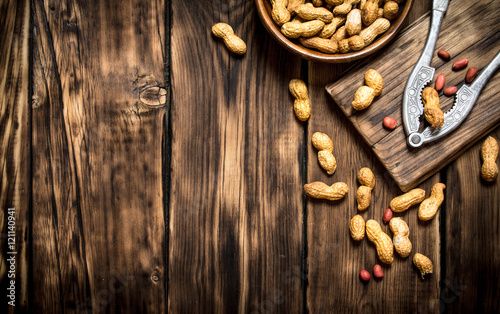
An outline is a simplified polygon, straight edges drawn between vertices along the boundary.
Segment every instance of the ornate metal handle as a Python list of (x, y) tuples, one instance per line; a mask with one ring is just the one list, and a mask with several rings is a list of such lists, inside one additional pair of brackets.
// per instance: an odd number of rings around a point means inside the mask
[(463, 85), (457, 93), (455, 97), (455, 103), (451, 109), (444, 114), (444, 123), (442, 127), (438, 129), (435, 129), (431, 127), (426, 127), (422, 133), (413, 132), (409, 135), (408, 140), (409, 145), (413, 147), (420, 147), (423, 143), (436, 140), (451, 132), (459, 126), (466, 118), (472, 109), (483, 88), (491, 77), (500, 66), (500, 51), (483, 70), (470, 86)]

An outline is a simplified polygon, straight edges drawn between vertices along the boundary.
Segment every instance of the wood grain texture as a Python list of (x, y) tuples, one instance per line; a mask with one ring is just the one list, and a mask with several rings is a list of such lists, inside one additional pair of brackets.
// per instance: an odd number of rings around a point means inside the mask
[[(349, 220), (358, 213), (366, 220), (373, 219), (380, 223), (382, 228), (392, 239), (393, 235), (388, 226), (382, 222), (382, 215), (393, 197), (398, 195), (398, 187), (340, 110), (320, 87), (335, 79), (334, 74), (340, 72), (319, 64), (309, 64), (309, 82), (313, 112), (308, 127), (308, 169), (307, 178), (309, 182), (319, 180), (329, 184), (340, 181), (346, 182), (350, 188), (346, 199), (334, 202), (307, 199), (307, 255), (308, 267), (307, 310), (311, 313), (342, 313), (346, 312), (363, 313), (391, 313), (418, 312), (423, 309), (435, 313), (439, 308), (439, 291), (440, 269), (436, 267), (433, 275), (428, 279), (422, 281), (411, 260), (414, 253), (419, 252), (425, 254), (438, 264), (440, 260), (439, 213), (430, 223), (422, 224), (417, 220), (417, 207), (410, 208), (407, 212), (395, 215), (403, 218), (410, 228), (410, 237), (413, 247), (411, 255), (404, 259), (395, 254), (393, 264), (387, 266), (380, 262), (376, 254), (376, 247), (366, 238), (360, 242), (353, 241), (349, 233)], [(335, 154), (338, 164), (335, 174), (329, 176), (318, 166), (317, 151), (310, 143), (311, 136), (315, 131), (325, 132), (331, 136), (335, 146)], [(372, 203), (366, 211), (357, 211), (356, 191), (359, 186), (356, 176), (361, 167), (370, 167), (376, 176), (376, 185), (372, 194)], [(363, 268), (372, 273), (373, 266), (377, 263), (383, 265), (384, 279), (380, 281), (372, 279), (367, 285), (360, 281), (359, 273)], [(426, 190), (428, 195), (433, 184), (439, 181), (439, 175), (435, 175), (419, 187)]]
[[(258, 19), (253, 1), (192, 2), (176, 1), (172, 3), (172, 105), (171, 118), (173, 131), (170, 212), (169, 282), (168, 298), (171, 313), (233, 313), (237, 312), (266, 313), (296, 313), (302, 310), (302, 235), (303, 133), (302, 124), (293, 115), (293, 99), (288, 90), (288, 81), (300, 76), (301, 60), (287, 53), (271, 39)], [(241, 57), (230, 53), (221, 40), (211, 34), (210, 29), (216, 22), (227, 22), (247, 44), (247, 53)]]
[[(480, 179), (480, 168), (482, 163), (480, 157), (480, 148), (486, 136), (477, 143), (446, 169), (446, 182), (448, 189), (446, 202), (445, 225), (446, 238), (444, 244), (444, 276), (441, 286), (440, 302), (442, 309), (449, 313), (465, 312), (472, 313), (498, 313), (500, 309), (500, 270), (498, 266), (500, 262), (499, 228), (500, 224), (500, 182), (486, 183)], [(498, 141), (500, 140), (500, 128), (490, 134)]]
[[(2, 292), (0, 298), (2, 313), (24, 312), (28, 310), (29, 232), (29, 224), (30, 214), (29, 209), (31, 188), (30, 183), (30, 143), (31, 123), (29, 105), (29, 60), (30, 8), (29, 1), (2, 1), (0, 5), (0, 28), (2, 32), (0, 39), (0, 186), (0, 232), (2, 236), (0, 243), (0, 288)], [(15, 289), (15, 300), (6, 297), (11, 292), (6, 288), (11, 288), (12, 282)], [(7, 304), (11, 301), (15, 306)]]
[[(500, 309), (499, 238), (500, 183), (486, 184), (480, 180), (480, 146), (485, 137), (443, 170), (420, 185), (428, 195), (434, 182), (446, 183), (445, 201), (434, 220), (424, 223), (418, 221), (416, 207), (398, 215), (409, 223), (413, 252), (406, 260), (396, 256), (392, 266), (383, 266), (385, 279), (362, 284), (358, 276), (360, 269), (371, 270), (378, 261), (374, 245), (364, 239), (360, 244), (350, 239), (347, 222), (356, 214), (380, 221), (392, 197), (402, 193), (351, 122), (323, 89), (326, 84), (336, 81), (350, 65), (328, 65), (304, 62), (281, 48), (266, 32), (254, 10), (253, 1), (201, 2), (172, 1), (172, 8), (162, 1), (5, 1), (0, 1), (0, 159), (2, 163), (0, 181), (0, 231), (5, 232), (8, 207), (16, 207), (16, 307), (9, 312), (211, 313), (215, 312), (286, 313), (433, 313), (437, 312), (498, 313)], [(316, 180), (327, 182), (345, 181), (351, 190), (344, 200), (333, 202), (305, 199), (302, 189), (304, 183)], [(295, 118), (287, 82), (296, 77), (307, 81), (313, 110), (310, 120), (304, 124)], [(339, 169), (330, 177), (320, 167), (310, 138), (315, 131), (326, 132), (333, 140)], [(371, 206), (364, 213), (356, 210), (357, 171), (365, 165), (373, 169), (377, 180)], [(210, 34), (212, 24), (227, 21), (247, 43), (248, 53), (242, 57), (231, 54), (219, 39)], [(434, 274), (422, 281), (410, 258), (418, 251), (434, 261)], [(417, 1), (406, 24), (414, 22), (430, 9), (431, 1)], [(169, 126), (169, 55), (170, 35), (172, 39), (173, 106)], [(455, 84), (466, 72), (450, 73), (450, 82)], [(479, 62), (486, 62), (469, 47), (467, 51)], [(7, 300), (2, 292), (0, 309), (7, 309)], [(500, 140), (499, 128), (490, 134)], [(479, 42), (499, 41), (496, 36)], [(174, 21), (168, 35), (170, 14)], [(381, 228), (392, 236), (387, 224)], [(5, 277), (0, 288), (6, 291)]]
[(160, 312), (166, 310), (166, 243), (163, 192), (162, 160), (165, 108), (147, 109), (139, 103), (139, 92), (148, 87), (164, 85), (165, 40), (164, 23), (165, 4), (160, 1), (111, 1), (92, 3), (85, 1), (34, 1), (33, 110), (33, 237), (31, 290), (40, 293), (32, 302), (37, 311), (55, 313), (71, 311), (112, 312)]
[[(407, 78), (418, 58), (424, 44), (429, 26), (429, 17), (427, 16), (406, 29), (393, 44), (380, 55), (356, 66), (348, 71), (346, 76), (326, 88), (358, 130), (402, 189), (408, 190), (427, 178), (452, 160), (500, 122), (500, 108), (494, 105), (500, 89), (500, 73), (496, 74), (485, 87), (468, 117), (459, 129), (444, 138), (417, 149), (409, 149), (405, 141), (406, 136), (402, 124), (401, 107), (402, 95)], [(449, 62), (444, 62), (435, 55), (431, 63), (436, 69), (436, 75), (443, 73), (447, 79), (446, 87), (463, 83), (466, 71), (452, 72), (451, 67), (452, 61), (467, 57), (470, 61), (469, 66), (475, 66), (481, 69), (485, 67), (498, 51), (497, 43), (500, 38), (500, 25), (495, 22), (500, 10), (499, 1), (479, 0), (474, 2), (460, 1), (452, 2), (443, 23), (439, 38), (436, 45), (436, 51), (440, 49), (448, 50), (454, 58)], [(367, 109), (361, 112), (355, 112), (351, 104), (356, 89), (363, 84), (363, 74), (369, 68), (377, 69), (384, 78), (385, 84), (383, 94)], [(385, 116), (390, 116), (398, 120), (398, 127), (393, 132), (383, 128), (382, 121)], [(441, 106), (446, 110), (450, 108), (454, 99), (442, 96)]]

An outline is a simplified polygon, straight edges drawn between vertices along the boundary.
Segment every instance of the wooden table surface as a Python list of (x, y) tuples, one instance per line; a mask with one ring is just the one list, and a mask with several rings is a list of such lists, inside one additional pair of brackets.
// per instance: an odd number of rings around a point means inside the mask
[[(402, 193), (323, 87), (335, 81), (352, 64), (332, 65), (307, 62), (285, 51), (267, 34), (256, 13), (254, 1), (107, 0), (103, 1), (1, 0), (0, 5), (0, 187), (0, 223), (4, 266), (12, 272), (2, 272), (0, 307), (13, 312), (48, 313), (162, 313), (307, 313), (402, 313), (471, 312), (498, 313), (500, 309), (500, 182), (485, 185), (480, 178), (480, 142), (419, 186), (429, 192), (434, 182), (446, 183), (445, 201), (435, 219), (425, 223), (419, 222), (414, 208), (401, 216), (409, 223), (413, 252), (407, 260), (397, 257), (391, 266), (384, 266), (385, 279), (362, 284), (357, 275), (362, 268), (370, 270), (378, 262), (374, 245), (365, 240), (357, 244), (349, 237), (348, 222), (356, 212), (356, 172), (363, 166), (373, 168), (377, 182), (371, 207), (361, 216), (380, 220), (392, 197)], [(332, 202), (307, 199), (301, 190), (305, 182), (347, 182), (350, 192), (344, 200)], [(310, 139), (317, 130), (331, 135), (339, 168), (331, 178), (319, 166)], [(313, 113), (308, 122), (302, 123), (294, 117), (288, 81), (299, 77), (308, 83)], [(247, 53), (242, 57), (229, 53), (221, 41), (211, 34), (211, 26), (220, 21), (229, 23), (247, 43)], [(432, 258), (435, 273), (423, 281), (410, 259), (418, 251)], [(416, 1), (406, 26), (430, 11), (432, 1)], [(8, 305), (11, 282), (15, 288), (15, 307)], [(490, 134), (500, 139), (499, 128)], [(13, 237), (8, 232), (13, 222)], [(386, 224), (381, 228), (391, 234)]]

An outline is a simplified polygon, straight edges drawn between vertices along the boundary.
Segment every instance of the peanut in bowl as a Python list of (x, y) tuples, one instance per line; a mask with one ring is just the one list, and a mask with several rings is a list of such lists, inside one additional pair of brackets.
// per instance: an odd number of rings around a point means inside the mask
[[(308, 60), (326, 63), (344, 63), (360, 59), (370, 55), (381, 49), (393, 39), (402, 27), (403, 23), (413, 4), (413, 0), (332, 0), (312, 1), (317, 5), (322, 2), (322, 6), (315, 6), (311, 3), (299, 4), (299, 6), (293, 6), (294, 1), (273, 0), (274, 10), (270, 0), (256, 0), (257, 11), (262, 22), (266, 29), (279, 44), (289, 51)], [(381, 5), (377, 7), (378, 15), (369, 19), (368, 8), (363, 7), (369, 3), (378, 5), (379, 1)], [(383, 7), (398, 4), (397, 11), (390, 15), (387, 11), (384, 18)], [(327, 3), (338, 3), (342, 1), (342, 5), (330, 5)], [(343, 39), (342, 35), (342, 30), (347, 35)], [(359, 24), (360, 15), (363, 21)], [(330, 31), (333, 26), (334, 32)]]

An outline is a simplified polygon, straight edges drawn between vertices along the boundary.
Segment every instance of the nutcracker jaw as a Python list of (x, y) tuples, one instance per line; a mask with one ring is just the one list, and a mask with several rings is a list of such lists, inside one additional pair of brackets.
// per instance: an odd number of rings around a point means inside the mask
[[(472, 109), (483, 88), (500, 66), (500, 52), (495, 56), (492, 60), (481, 72), (476, 78), (470, 86), (464, 85), (456, 92), (454, 103), (451, 109), (444, 113), (444, 123), (440, 128), (436, 129), (428, 126), (421, 132), (418, 131), (420, 124), (415, 125), (407, 124), (407, 121), (414, 121), (413, 116), (409, 115), (410, 111), (403, 110), (403, 117), (405, 130), (408, 136), (407, 144), (413, 147), (420, 147), (423, 143), (436, 140), (448, 134), (458, 127), (466, 118)], [(421, 100), (420, 94), (422, 90), (419, 90), (418, 101), (417, 105), (423, 113), (423, 106)], [(419, 122), (420, 113), (416, 118), (416, 121)], [(407, 108), (414, 108), (410, 106)]]

